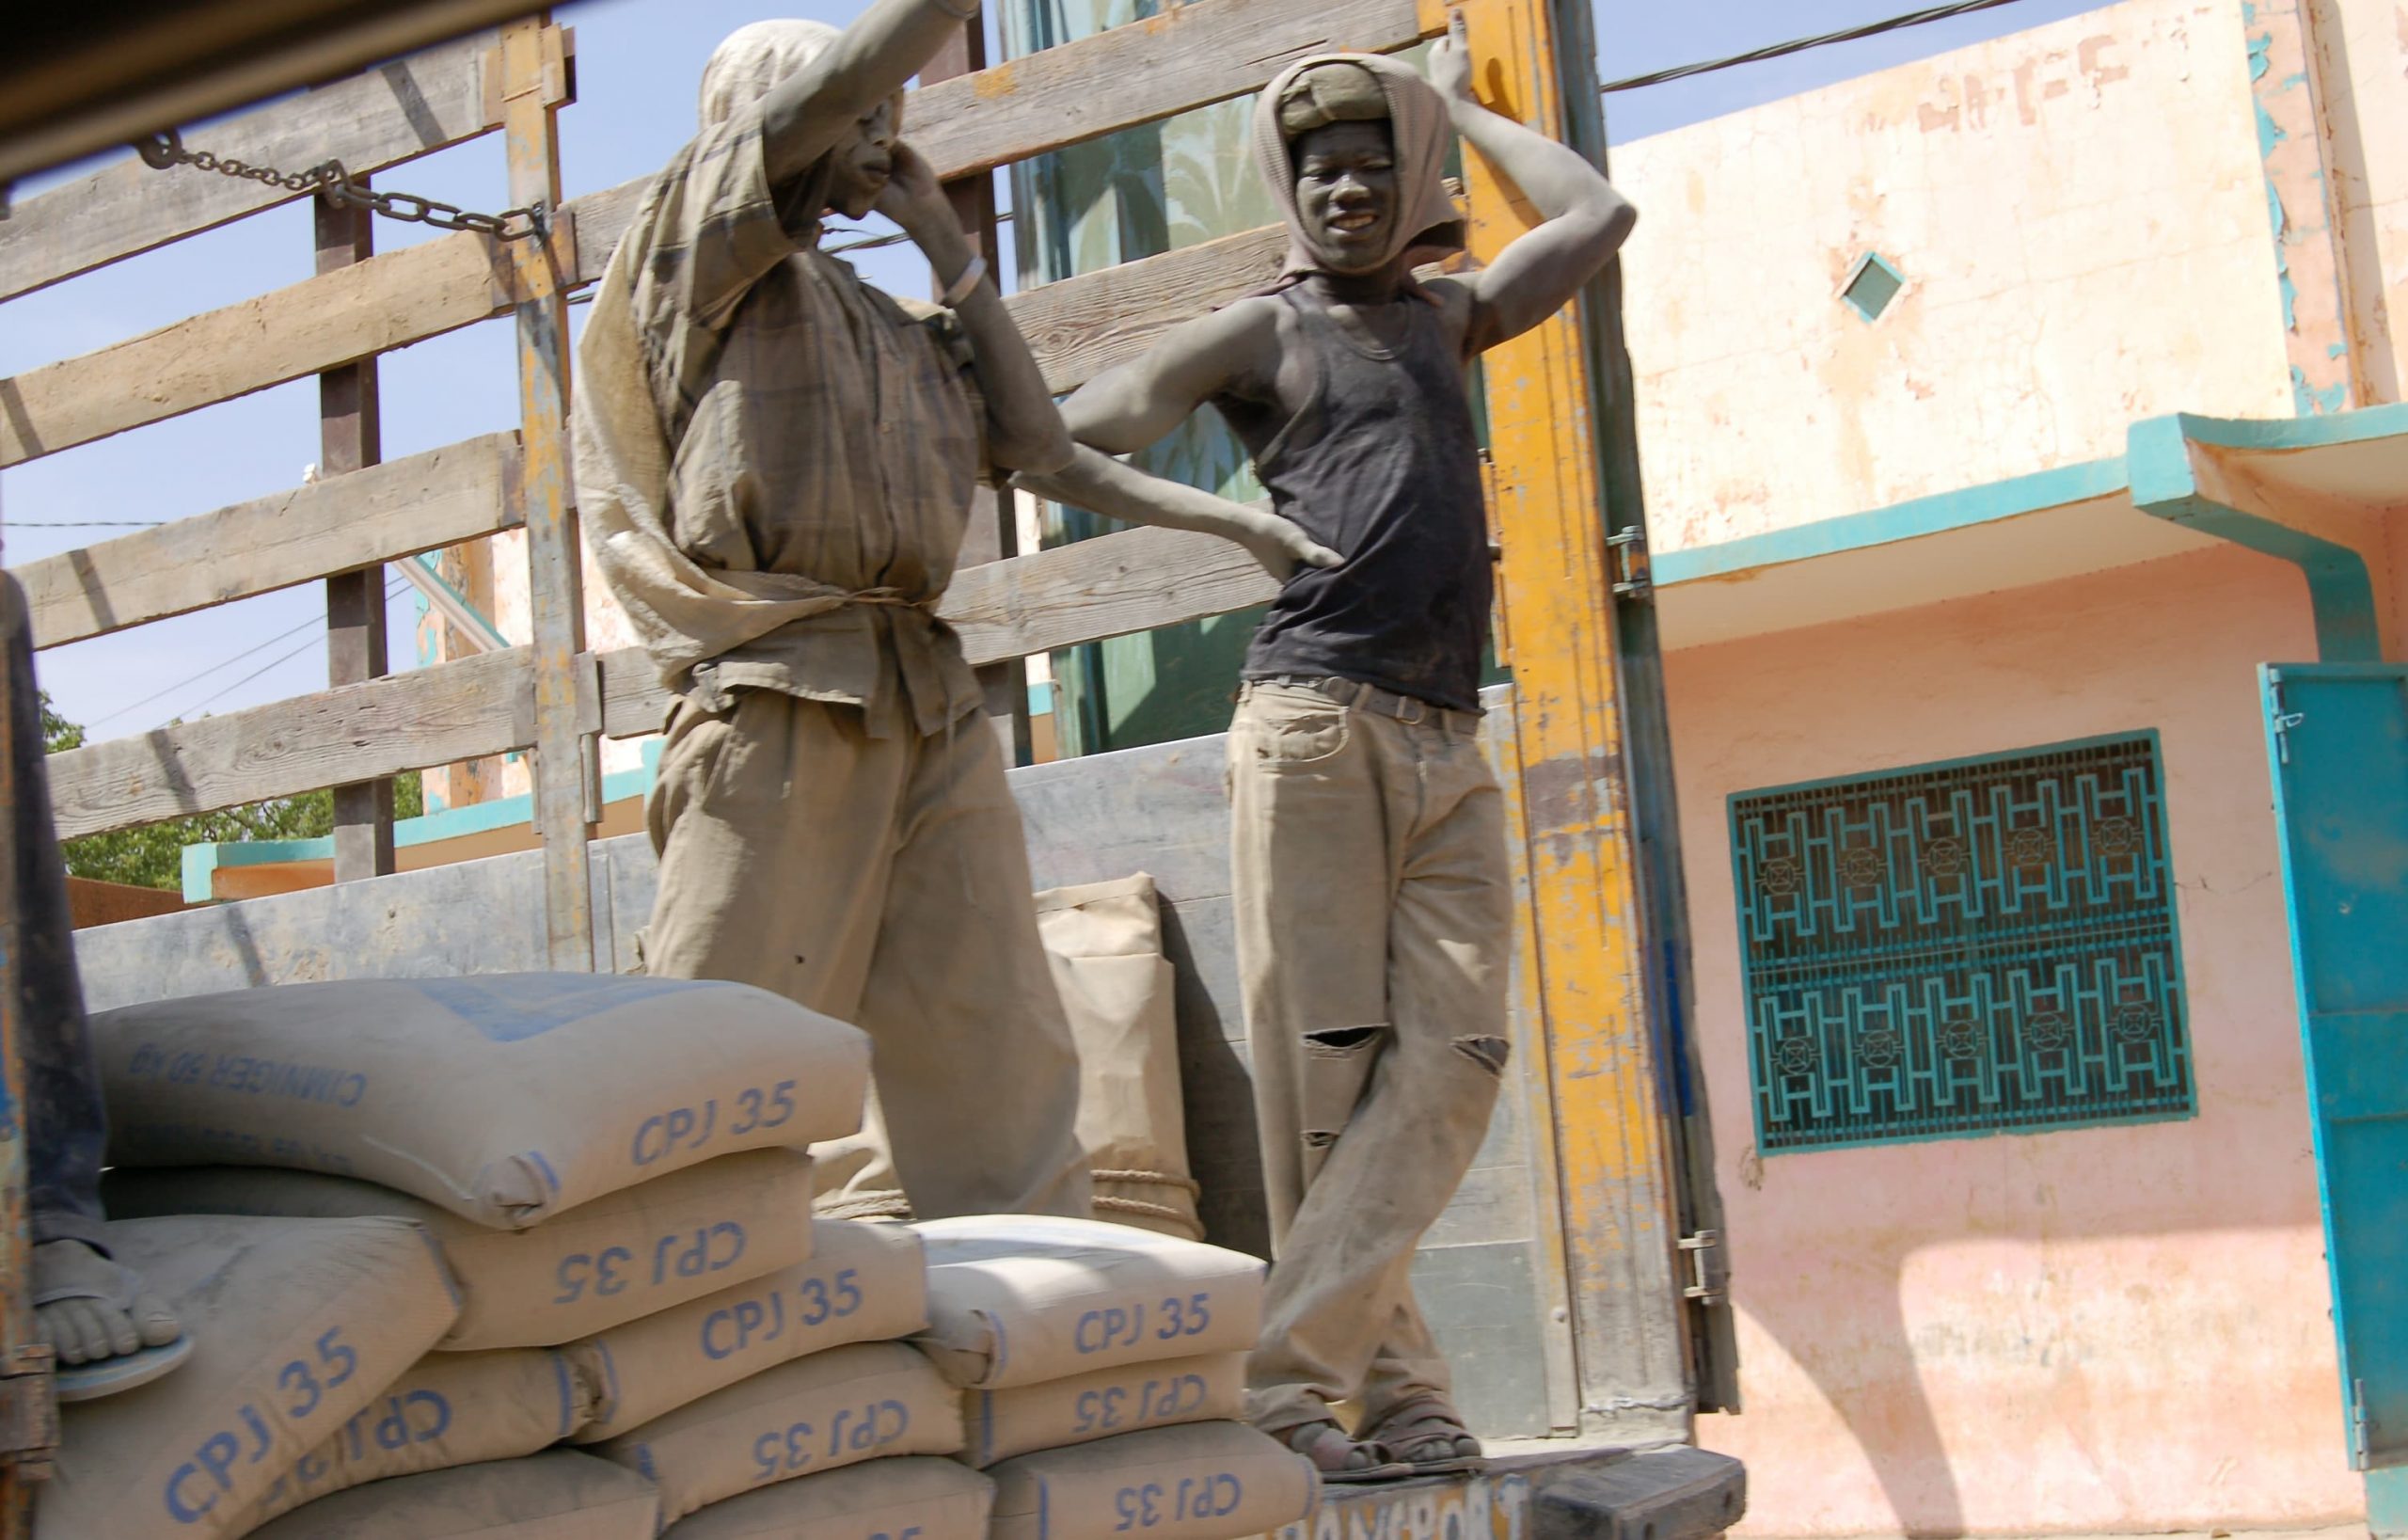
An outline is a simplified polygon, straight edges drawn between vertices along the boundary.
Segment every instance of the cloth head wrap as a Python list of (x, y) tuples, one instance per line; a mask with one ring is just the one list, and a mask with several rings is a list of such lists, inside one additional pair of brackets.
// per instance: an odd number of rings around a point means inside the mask
[[(835, 26), (808, 19), (768, 20), (744, 25), (723, 40), (706, 63), (701, 82), (699, 106), (701, 124), (706, 130), (728, 120), (739, 109), (758, 101), (781, 83), (817, 60), (840, 40), (843, 33)], [(903, 97), (898, 90), (893, 101), (895, 132), (900, 135)]]
[(1381, 264), (1409, 253), (1428, 261), (1464, 248), (1464, 225), (1444, 183), (1444, 171), (1451, 142), (1451, 126), (1444, 101), (1410, 66), (1383, 56), (1337, 52), (1298, 60), (1274, 79), (1258, 99), (1252, 140), (1258, 167), (1291, 232), (1286, 274), (1291, 279), (1326, 266), (1305, 234), (1297, 196), (1293, 138), (1330, 122), (1386, 119), (1390, 124), (1399, 201)]

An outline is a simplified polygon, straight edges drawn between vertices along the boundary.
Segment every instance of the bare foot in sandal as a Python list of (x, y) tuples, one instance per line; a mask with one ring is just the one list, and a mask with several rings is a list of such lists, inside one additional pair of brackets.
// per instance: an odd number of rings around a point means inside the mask
[(1487, 1464), (1480, 1441), (1466, 1430), (1456, 1412), (1441, 1402), (1417, 1401), (1389, 1412), (1368, 1431), (1417, 1476), (1478, 1471)]
[(62, 1403), (92, 1399), (145, 1384), (167, 1373), (188, 1357), (192, 1347), (171, 1308), (146, 1288), (140, 1277), (79, 1241), (59, 1239), (35, 1246), (31, 1272), (39, 1334), (57, 1353), (57, 1394)]
[(1413, 1468), (1398, 1460), (1385, 1446), (1376, 1441), (1353, 1439), (1334, 1421), (1321, 1421), (1295, 1425), (1273, 1436), (1311, 1462), (1325, 1483), (1347, 1484), (1395, 1480), (1413, 1473)]

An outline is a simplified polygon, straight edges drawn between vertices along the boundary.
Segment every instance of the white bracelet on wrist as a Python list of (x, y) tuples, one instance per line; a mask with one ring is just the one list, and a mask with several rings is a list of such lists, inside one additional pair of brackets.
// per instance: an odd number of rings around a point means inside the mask
[(989, 269), (983, 256), (974, 255), (961, 273), (940, 297), (940, 303), (947, 309), (957, 309), (973, 294), (987, 276)]

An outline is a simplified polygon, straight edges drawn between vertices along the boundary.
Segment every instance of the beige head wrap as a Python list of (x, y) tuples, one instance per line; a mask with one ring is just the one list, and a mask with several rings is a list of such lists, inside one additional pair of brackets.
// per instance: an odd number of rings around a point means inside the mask
[[(1384, 117), (1390, 122), (1400, 203), (1382, 262), (1409, 252), (1437, 255), (1462, 249), (1465, 240), (1461, 219), (1443, 182), (1452, 131), (1444, 101), (1410, 66), (1383, 56), (1339, 53), (1312, 56), (1293, 64), (1270, 83), (1258, 100), (1254, 128), (1254, 148), (1258, 167), (1291, 234), (1286, 272), (1291, 276), (1321, 270), (1323, 262), (1304, 235), (1297, 201), (1292, 136), (1330, 122)], [(1386, 112), (1372, 112), (1370, 88), (1375, 87)], [(1328, 70), (1331, 65), (1352, 66), (1348, 71)], [(1368, 77), (1369, 87), (1351, 77)]]
[[(705, 569), (676, 547), (666, 504), (673, 451), (654, 399), (632, 303), (654, 232), (676, 226), (664, 208), (685, 195), (684, 167), (713, 132), (823, 55), (842, 35), (834, 26), (797, 20), (756, 23), (740, 28), (719, 46), (705, 68), (699, 98), (704, 137), (686, 147), (651, 186), (597, 288), (580, 343), (572, 429), (579, 516), (597, 567), (671, 688), (678, 688), (693, 665), (785, 626), (863, 597), (784, 573)], [(824, 158), (795, 194), (816, 215), (824, 201), (828, 169)]]

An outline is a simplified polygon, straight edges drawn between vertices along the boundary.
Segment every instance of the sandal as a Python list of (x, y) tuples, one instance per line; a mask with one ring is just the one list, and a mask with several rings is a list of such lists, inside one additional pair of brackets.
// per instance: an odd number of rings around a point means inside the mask
[(1373, 1438), (1391, 1451), (1415, 1476), (1477, 1472), (1488, 1465), (1478, 1439), (1468, 1432), (1455, 1413), (1441, 1402), (1420, 1401), (1388, 1413), (1370, 1432)]
[(1386, 1446), (1376, 1441), (1352, 1439), (1335, 1421), (1322, 1421), (1299, 1424), (1275, 1435), (1283, 1444), (1310, 1462), (1325, 1484), (1353, 1484), (1392, 1481), (1414, 1473), (1414, 1467), (1398, 1460)]
[[(99, 1399), (151, 1383), (178, 1368), (190, 1357), (196, 1345), (191, 1335), (186, 1333), (166, 1343), (73, 1364), (58, 1361), (53, 1371), (55, 1399), (63, 1405)], [(87, 1299), (104, 1304), (131, 1318), (139, 1299), (140, 1280), (135, 1274), (95, 1253), (80, 1277), (67, 1279), (36, 1293), (33, 1303), (38, 1308), (66, 1301)]]

